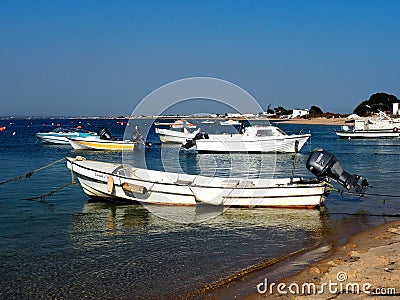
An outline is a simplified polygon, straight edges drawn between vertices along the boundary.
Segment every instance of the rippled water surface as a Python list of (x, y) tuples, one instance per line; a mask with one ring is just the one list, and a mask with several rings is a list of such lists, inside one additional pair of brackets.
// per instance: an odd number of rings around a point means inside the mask
[[(36, 173), (32, 177), (1, 185), (0, 192), (0, 297), (4, 299), (66, 298), (70, 299), (93, 298), (124, 299), (162, 299), (179, 297), (254, 264), (316, 244), (323, 240), (341, 244), (349, 234), (394, 219), (399, 212), (398, 181), (399, 140), (338, 140), (330, 126), (308, 126), (312, 134), (311, 145), (306, 145), (298, 156), (296, 175), (308, 177), (312, 175), (304, 167), (310, 149), (319, 146), (335, 154), (348, 172), (366, 176), (373, 188), (368, 192), (387, 195), (368, 196), (361, 199), (352, 195), (333, 193), (326, 197), (326, 208), (321, 210), (259, 209), (229, 209), (222, 213), (208, 207), (153, 207), (153, 214), (140, 205), (121, 205), (90, 200), (78, 185), (71, 185), (44, 199), (46, 203), (22, 200), (44, 194), (71, 181), (71, 174), (63, 162)], [(0, 182), (39, 168), (65, 156), (84, 155), (88, 158), (121, 162), (121, 154), (115, 153), (74, 151), (68, 146), (50, 146), (36, 143), (34, 133), (51, 129), (50, 123), (75, 126), (79, 124), (96, 131), (101, 126), (109, 127), (114, 136), (122, 136), (125, 129), (114, 120), (36, 120), (0, 120), (0, 126), (7, 126), (6, 131), (0, 133)], [(157, 142), (157, 138), (152, 132), (148, 139), (154, 143), (153, 148), (145, 153), (147, 166), (152, 169), (181, 171), (194, 174), (226, 176), (290, 176), (292, 165), (291, 155), (198, 155), (193, 151), (180, 151), (174, 146), (161, 147)], [(185, 224), (173, 222), (157, 217), (157, 210), (162, 215), (197, 216), (205, 222)], [(296, 132), (305, 127), (298, 125), (279, 125), (283, 130)]]

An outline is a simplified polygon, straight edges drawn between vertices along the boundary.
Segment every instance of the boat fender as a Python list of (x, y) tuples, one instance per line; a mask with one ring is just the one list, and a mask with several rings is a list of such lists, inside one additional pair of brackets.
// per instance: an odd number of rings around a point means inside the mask
[(133, 193), (138, 194), (143, 194), (143, 195), (148, 193), (148, 191), (146, 187), (134, 184), (131, 184), (127, 182), (126, 182), (122, 184), (122, 188), (124, 191)]
[(114, 189), (114, 180), (112, 176), (110, 176), (112, 175), (108, 176), (107, 181), (107, 191), (110, 193), (112, 193)]
[(394, 127), (393, 130), (393, 132), (398, 132), (400, 130), (396, 127)]
[(87, 159), (85, 157), (81, 156), (76, 156), (75, 159), (77, 161), (84, 161)]

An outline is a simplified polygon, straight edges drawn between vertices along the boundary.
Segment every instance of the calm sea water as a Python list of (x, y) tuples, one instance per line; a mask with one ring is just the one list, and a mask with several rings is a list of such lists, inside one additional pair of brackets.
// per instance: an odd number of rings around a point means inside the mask
[[(34, 174), (31, 178), (0, 185), (0, 299), (62, 298), (67, 299), (95, 298), (120, 299), (162, 299), (179, 297), (254, 264), (325, 241), (336, 244), (343, 243), (350, 234), (398, 218), (400, 197), (372, 196), (361, 198), (345, 194), (332, 193), (327, 197), (325, 210), (255, 209), (229, 209), (220, 214), (183, 207), (159, 207), (156, 215), (139, 205), (120, 205), (90, 200), (78, 185), (71, 185), (46, 198), (47, 204), (22, 199), (40, 195), (71, 181), (71, 174), (63, 162)], [(108, 127), (113, 135), (121, 137), (126, 129), (114, 119), (99, 120), (39, 119), (25, 120), (0, 120), (0, 126), (7, 126), (6, 130), (0, 133), (0, 182), (39, 168), (65, 156), (83, 155), (92, 159), (121, 162), (122, 158), (118, 153), (73, 151), (69, 146), (51, 146), (36, 143), (34, 132), (52, 130), (51, 123), (72, 126), (81, 125), (85, 128), (95, 131), (102, 126)], [(369, 192), (377, 194), (400, 195), (398, 180), (399, 140), (338, 140), (330, 126), (306, 126), (312, 133), (311, 145), (306, 145), (298, 156), (296, 174), (308, 177), (312, 175), (304, 167), (310, 149), (319, 146), (335, 154), (347, 171), (365, 176), (373, 187)], [(188, 173), (227, 176), (231, 174), (238, 176), (245, 172), (247, 176), (290, 176), (292, 164), (291, 155), (234, 155), (198, 155), (192, 151), (178, 151), (176, 147), (160, 147), (156, 134), (150, 133), (149, 140), (155, 144), (146, 154), (146, 164), (153, 169), (181, 170)], [(201, 215), (203, 222), (186, 224), (168, 221), (157, 215)], [(281, 128), (289, 132), (304, 129), (303, 125), (282, 125)], [(223, 130), (212, 125), (199, 124), (206, 130)], [(138, 120), (139, 127), (150, 121)]]

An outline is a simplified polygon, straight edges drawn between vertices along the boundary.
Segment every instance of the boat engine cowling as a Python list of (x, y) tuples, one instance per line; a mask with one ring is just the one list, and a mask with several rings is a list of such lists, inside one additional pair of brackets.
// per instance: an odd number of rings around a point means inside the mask
[(111, 140), (112, 138), (110, 131), (107, 128), (103, 127), (98, 130), (97, 135), (101, 138), (99, 139), (106, 140)]
[[(362, 188), (358, 183), (360, 176), (356, 175), (352, 175), (345, 171), (339, 162), (336, 156), (320, 148), (315, 148), (309, 156), (306, 164), (306, 168), (318, 178), (323, 179), (330, 178), (336, 181), (348, 190), (354, 189), (357, 192), (361, 192)], [(365, 184), (363, 180), (363, 187)], [(367, 182), (365, 178), (365, 182)]]
[(193, 139), (187, 139), (182, 145), (183, 148), (189, 149), (195, 146), (196, 144), (196, 140), (205, 139), (209, 139), (209, 137), (208, 133), (204, 132), (198, 132)]
[(189, 149), (195, 146), (196, 145), (196, 141), (193, 139), (187, 139), (183, 144), (182, 142), (182, 147), (186, 149)]

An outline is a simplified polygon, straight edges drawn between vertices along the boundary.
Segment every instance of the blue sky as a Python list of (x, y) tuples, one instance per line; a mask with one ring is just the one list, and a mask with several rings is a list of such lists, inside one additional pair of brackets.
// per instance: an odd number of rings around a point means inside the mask
[(316, 104), (324, 111), (351, 113), (355, 106), (375, 92), (386, 92), (400, 97), (400, 1), (306, 1), (217, 1), (2, 1), (0, 3), (0, 87), (1, 115), (129, 115), (140, 100), (155, 89), (169, 82), (188, 77), (207, 76), (227, 80), (245, 89), (265, 107), (270, 104), (287, 108), (307, 108)]

